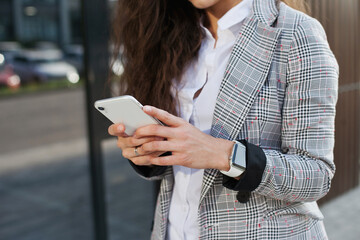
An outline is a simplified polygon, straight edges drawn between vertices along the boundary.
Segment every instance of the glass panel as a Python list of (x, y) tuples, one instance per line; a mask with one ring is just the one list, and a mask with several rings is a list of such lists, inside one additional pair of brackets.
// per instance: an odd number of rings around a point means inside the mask
[(105, 162), (106, 176), (108, 211), (109, 235), (111, 240), (130, 239), (149, 239), (153, 216), (154, 202), (153, 196), (154, 188), (153, 182), (147, 181), (139, 177), (132, 168), (126, 159), (121, 158), (121, 151), (116, 146), (116, 140), (111, 139), (109, 140), (103, 141), (104, 158)]
[(84, 113), (83, 104), (84, 94), (82, 88), (69, 91), (63, 91), (26, 95), (19, 98), (2, 98), (0, 102), (0, 111), (7, 114), (0, 114), (0, 130), (5, 137), (0, 138), (0, 202), (0, 235), (2, 240), (53, 239), (91, 239), (92, 235), (91, 205), (89, 189), (88, 162), (84, 124)]
[[(92, 213), (89, 175), (87, 142), (85, 128), (84, 90), (80, 79), (83, 61), (80, 29), (72, 30), (69, 26), (73, 19), (81, 19), (80, 0), (0, 0), (0, 133), (0, 240), (64, 240), (93, 239)], [(71, 31), (78, 31), (77, 35), (73, 39)]]
[[(81, 0), (2, 0), (0, 4), (0, 112), (0, 129), (1, 133), (0, 146), (0, 234), (0, 240), (93, 239), (92, 211), (89, 177), (87, 141), (85, 129), (86, 125), (83, 80), (83, 54), (81, 20)], [(149, 239), (154, 205), (153, 192), (153, 183), (143, 180), (132, 169), (126, 160), (121, 158), (121, 153), (113, 139), (104, 141), (104, 155), (109, 231), (109, 239)], [(110, 1), (110, 10), (116, 1)]]
[[(80, 0), (7, 0), (0, 2), (0, 60), (4, 58), (4, 61), (0, 61), (0, 65), (10, 65), (12, 70), (7, 71), (7, 76), (3, 75), (0, 84), (4, 88), (0, 88), (0, 95), (11, 95), (26, 92), (33, 92), (37, 90), (81, 87), (83, 80), (83, 60), (82, 33), (80, 24), (81, 20), (81, 15)], [(18, 79), (16, 84), (11, 83), (9, 79), (12, 75)], [(22, 64), (25, 62), (29, 63), (26, 65)]]

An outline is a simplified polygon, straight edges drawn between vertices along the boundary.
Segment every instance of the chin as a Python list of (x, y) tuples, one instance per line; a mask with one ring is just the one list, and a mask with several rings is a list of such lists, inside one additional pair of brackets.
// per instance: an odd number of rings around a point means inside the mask
[(195, 7), (199, 9), (205, 9), (210, 7), (214, 5), (218, 2), (222, 0), (189, 0), (193, 5)]

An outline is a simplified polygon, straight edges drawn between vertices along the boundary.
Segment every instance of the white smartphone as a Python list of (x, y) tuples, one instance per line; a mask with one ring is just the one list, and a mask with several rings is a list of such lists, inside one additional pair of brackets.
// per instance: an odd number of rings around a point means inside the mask
[(94, 105), (97, 110), (114, 123), (121, 123), (125, 125), (125, 133), (130, 136), (133, 135), (137, 128), (148, 125), (153, 124), (158, 124), (163, 125), (159, 120), (148, 115), (142, 110), (142, 105), (133, 97), (129, 95), (125, 95), (123, 96), (110, 98), (96, 101)]

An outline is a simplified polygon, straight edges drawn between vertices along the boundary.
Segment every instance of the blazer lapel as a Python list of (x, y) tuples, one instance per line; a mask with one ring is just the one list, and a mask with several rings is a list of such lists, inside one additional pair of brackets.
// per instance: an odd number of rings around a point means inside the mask
[[(254, 0), (253, 11), (252, 16), (246, 19), (241, 32), (239, 35), (231, 53), (224, 77), (221, 84), (215, 108), (211, 133), (214, 137), (232, 140), (236, 138), (253, 103), (261, 89), (268, 75), (273, 56), (281, 30), (270, 26), (276, 19), (278, 13), (275, 4), (275, 0)], [(201, 202), (212, 185), (219, 171), (215, 169), (205, 169), (200, 201)]]

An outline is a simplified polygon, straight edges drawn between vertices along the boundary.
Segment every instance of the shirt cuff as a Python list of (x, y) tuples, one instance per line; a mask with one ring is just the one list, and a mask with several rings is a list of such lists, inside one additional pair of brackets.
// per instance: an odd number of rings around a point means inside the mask
[(246, 148), (246, 169), (244, 173), (240, 176), (240, 180), (230, 177), (223, 175), (223, 186), (229, 189), (242, 192), (250, 192), (256, 189), (260, 185), (262, 178), (263, 173), (266, 166), (266, 156), (261, 148), (244, 140), (239, 140)]
[[(149, 166), (140, 166), (135, 164), (129, 160), (128, 160), (130, 164), (134, 169), (137, 173), (146, 178), (149, 178), (161, 175), (162, 174), (165, 172), (168, 166), (155, 166), (157, 165)], [(167, 152), (161, 155), (159, 156), (168, 156), (173, 154), (171, 152)]]

